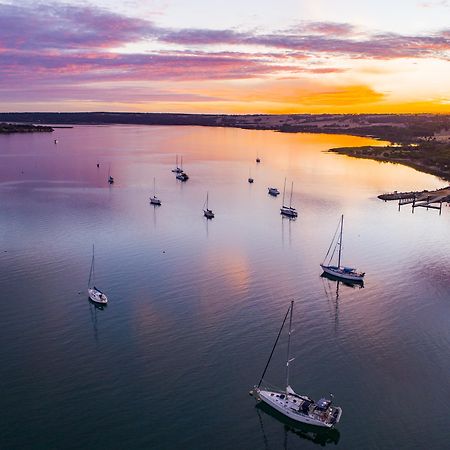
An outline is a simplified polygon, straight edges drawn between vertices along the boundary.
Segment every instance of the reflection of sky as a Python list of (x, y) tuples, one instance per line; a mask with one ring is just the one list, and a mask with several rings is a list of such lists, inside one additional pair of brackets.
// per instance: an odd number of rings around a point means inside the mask
[[(0, 374), (12, 394), (3, 400), (10, 411), (7, 426), (23, 414), (24, 406), (31, 419), (31, 429), (42, 439), (52, 431), (58, 444), (69, 436), (88, 446), (90, 433), (79, 435), (80, 424), (106, 408), (116, 419), (102, 423), (101, 441), (118, 439), (116, 427), (120, 421), (122, 432), (150, 445), (148, 438), (185, 448), (208, 435), (215, 448), (229, 448), (238, 440), (250, 449), (260, 429), (246, 393), (260, 375), (289, 300), (295, 299), (292, 384), (315, 397), (332, 390), (347, 414), (341, 429), (343, 446), (357, 448), (360, 442), (379, 442), (379, 430), (390, 426), (379, 391), (407, 405), (403, 427), (412, 437), (418, 422), (416, 402), (436, 401), (449, 391), (443, 376), (450, 368), (442, 356), (450, 341), (448, 322), (448, 207), (439, 217), (435, 211), (401, 209), (375, 198), (380, 192), (441, 187), (444, 183), (433, 177), (405, 167), (325, 153), (329, 147), (373, 143), (365, 138), (194, 127), (77, 127), (48, 134), (0, 137), (1, 214), (0, 239), (0, 315), (8, 318), (0, 330), (0, 340), (6, 343), (0, 355)], [(319, 265), (325, 254), (341, 213), (345, 214), (344, 261), (368, 273), (364, 289), (341, 287), (337, 312), (333, 301), (334, 283), (326, 297)], [(98, 312), (94, 324), (85, 294), (93, 242), (95, 242), (97, 283), (111, 298), (107, 309)], [(282, 220), (279, 214), (281, 199), (267, 196), (269, 184), (282, 189), (284, 178), (294, 181), (293, 202), (300, 212), (297, 221)], [(286, 344), (282, 341), (269, 372), (269, 381), (283, 383)], [(180, 184), (171, 172), (177, 154), (182, 155), (190, 180)], [(207, 193), (216, 217), (210, 222), (203, 218), (202, 208)], [(147, 203), (153, 192), (153, 176), (163, 205), (155, 209)], [(425, 424), (432, 431), (442, 429), (446, 415)], [(405, 442), (393, 432), (388, 437), (399, 449)], [(110, 187), (106, 181), (109, 162), (116, 183)], [(39, 405), (48, 409), (54, 422), (37, 413)], [(66, 407), (69, 413), (61, 424), (54, 416)], [(174, 397), (184, 402), (167, 402), (167, 388)], [(276, 422), (268, 422), (268, 433), (276, 433)], [(251, 186), (247, 181), (249, 168), (256, 181)], [(373, 426), (362, 423), (370, 412)], [(214, 415), (219, 401), (223, 415)], [(157, 430), (148, 437), (148, 423)], [(178, 433), (173, 433), (172, 419), (176, 421)], [(155, 412), (155, 401), (165, 407)], [(198, 409), (191, 404), (201, 398)]]

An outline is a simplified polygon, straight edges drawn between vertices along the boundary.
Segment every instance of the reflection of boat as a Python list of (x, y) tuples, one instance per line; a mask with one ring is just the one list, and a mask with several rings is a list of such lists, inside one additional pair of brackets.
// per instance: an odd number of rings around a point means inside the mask
[(276, 196), (275, 197), (279, 195), (280, 193), (280, 192), (277, 188), (271, 187), (269, 187), (268, 190), (268, 194), (272, 196)]
[(286, 184), (286, 180), (285, 178), (283, 193), (283, 197), (282, 206), (280, 210), (280, 213), (284, 216), (291, 218), (295, 218), (299, 215), (298, 214), (296, 210), (292, 205), (293, 184), (293, 182), (292, 181), (291, 188), (289, 206), (285, 206), (285, 194)]
[[(337, 229), (334, 235), (329, 248), (323, 262), (320, 265), (324, 271), (326, 273), (341, 279), (353, 282), (362, 282), (365, 274), (364, 272), (357, 272), (354, 268), (343, 266), (341, 266), (342, 246), (343, 226), (344, 216), (342, 215)], [(336, 248), (338, 248), (338, 258), (337, 265), (330, 265), (336, 251)], [(324, 263), (330, 253), (333, 246), (333, 250), (327, 264)]]
[[(91, 265), (88, 283), (88, 293), (89, 297), (93, 302), (101, 304), (106, 304), (108, 300), (106, 294), (99, 289), (95, 286), (95, 263), (94, 248), (93, 244), (93, 249)], [(91, 280), (92, 282), (92, 288), (91, 285)]]
[(214, 214), (212, 210), (208, 208), (209, 195), (207, 192), (206, 200), (203, 208), (204, 214), (204, 215), (207, 219), (211, 219), (214, 218)]
[(153, 197), (150, 197), (150, 203), (156, 206), (160, 206), (161, 205), (161, 201), (156, 195), (156, 182), (154, 177), (154, 193)]
[[(300, 423), (290, 419), (272, 408), (262, 401), (256, 405), (256, 406), (259, 415), (259, 410), (275, 419), (284, 425), (284, 430), (310, 442), (324, 446), (328, 444), (338, 444), (340, 437), (340, 433), (338, 429), (334, 428), (320, 428), (310, 425)], [(262, 426), (262, 418), (260, 417), (262, 431), (265, 435), (264, 429)]]
[(98, 303), (94, 301), (90, 298), (89, 299), (88, 298), (89, 302), (96, 310), (103, 310), (108, 307), (108, 303)]
[(178, 155), (176, 155), (176, 165), (174, 169), (172, 169), (172, 172), (176, 173), (180, 173), (184, 170), (178, 166)]
[[(258, 384), (251, 392), (257, 399), (264, 402), (285, 416), (295, 421), (326, 428), (331, 428), (340, 421), (342, 410), (340, 407), (332, 406), (332, 399), (322, 398), (316, 402), (307, 396), (297, 394), (290, 385), (289, 380), (289, 367), (294, 358), (290, 359), (290, 339), (292, 331), (292, 319), (294, 302), (292, 301), (285, 316), (268, 361)], [(286, 321), (289, 314), (289, 325), (286, 368), (286, 388), (283, 390), (270, 390), (261, 388), (261, 384)]]

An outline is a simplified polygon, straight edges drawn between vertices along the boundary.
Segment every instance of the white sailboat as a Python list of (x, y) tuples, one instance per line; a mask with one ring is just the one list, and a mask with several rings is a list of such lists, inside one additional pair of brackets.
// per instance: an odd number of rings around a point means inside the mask
[[(357, 272), (354, 268), (343, 266), (341, 266), (342, 250), (343, 227), (344, 217), (342, 214), (339, 224), (323, 262), (320, 265), (324, 272), (328, 275), (356, 283), (362, 283), (365, 275), (365, 272)], [(338, 251), (338, 256), (337, 265), (331, 265), (337, 247)], [(327, 264), (325, 262), (330, 253), (333, 246), (333, 250)], [(338, 228), (340, 231), (338, 236), (337, 234)]]
[(110, 174), (111, 165), (109, 165), (108, 174), (108, 182), (109, 184), (113, 184), (114, 183), (114, 179)]
[[(90, 299), (94, 302), (100, 304), (106, 304), (108, 300), (106, 294), (99, 289), (95, 286), (95, 264), (94, 247), (93, 243), (93, 248), (91, 265), (88, 283), (88, 294)], [(92, 285), (91, 283), (92, 280)]]
[(211, 219), (215, 217), (213, 212), (209, 207), (208, 202), (209, 204), (209, 193), (207, 193), (206, 200), (203, 208), (204, 214), (204, 215), (207, 219)]
[(254, 180), (251, 175), (251, 171), (249, 168), (249, 174), (248, 181), (249, 183), (253, 183), (254, 181)]
[(188, 180), (189, 178), (189, 176), (184, 172), (183, 167), (183, 159), (181, 155), (181, 167), (179, 168), (178, 167), (176, 168), (181, 169), (177, 172), (176, 178), (179, 180), (184, 182)]
[(150, 197), (150, 203), (156, 206), (160, 206), (161, 205), (161, 201), (156, 195), (156, 185), (155, 176), (154, 178), (154, 193), (153, 197)]
[(291, 185), (291, 190), (290, 197), (289, 206), (285, 206), (285, 194), (286, 184), (286, 180), (285, 178), (283, 193), (282, 208), (281, 206), (280, 212), (282, 215), (291, 218), (296, 218), (298, 215), (297, 211), (292, 205), (293, 183), (293, 181)]
[(180, 173), (184, 170), (178, 166), (178, 155), (176, 155), (176, 165), (174, 169), (172, 169), (172, 172), (175, 173)]
[[(289, 367), (294, 358), (290, 358), (290, 341), (292, 330), (292, 319), (294, 302), (292, 301), (285, 316), (277, 337), (273, 348), (258, 385), (253, 388), (250, 392), (257, 400), (265, 403), (292, 420), (321, 427), (332, 428), (339, 422), (342, 414), (342, 409), (336, 406), (332, 406), (332, 394), (330, 399), (322, 398), (316, 402), (305, 395), (300, 395), (295, 392), (290, 385), (289, 376)], [(286, 388), (283, 390), (271, 390), (260, 387), (284, 326), (288, 316), (289, 314), (289, 326), (286, 369)]]

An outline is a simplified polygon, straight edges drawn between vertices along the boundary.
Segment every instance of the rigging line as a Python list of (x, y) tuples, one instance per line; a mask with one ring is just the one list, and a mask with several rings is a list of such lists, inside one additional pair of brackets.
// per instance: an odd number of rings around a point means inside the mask
[[(336, 229), (329, 247), (327, 252), (323, 261), (323, 263), (325, 262), (328, 255), (332, 247), (334, 242), (335, 242), (336, 237), (339, 230), (340, 224), (340, 220)], [(335, 251), (334, 249), (333, 253), (334, 255), (334, 251)], [(330, 260), (331, 262), (331, 259)]]
[(291, 304), (287, 311), (285, 316), (281, 327), (279, 331), (273, 347), (268, 360), (265, 367), (259, 382), (257, 386), (259, 388), (261, 384), (268, 367), (271, 359), (272, 357), (277, 344), (288, 315), (291, 308)]

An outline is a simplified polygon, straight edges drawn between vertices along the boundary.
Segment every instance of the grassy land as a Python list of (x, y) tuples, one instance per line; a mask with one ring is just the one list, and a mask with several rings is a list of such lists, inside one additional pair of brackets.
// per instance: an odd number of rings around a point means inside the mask
[(330, 149), (330, 151), (355, 157), (398, 163), (412, 167), (416, 169), (439, 177), (450, 182), (450, 143), (440, 142), (430, 140), (411, 145), (388, 146), (384, 147), (371, 146), (348, 148), (340, 148)]

